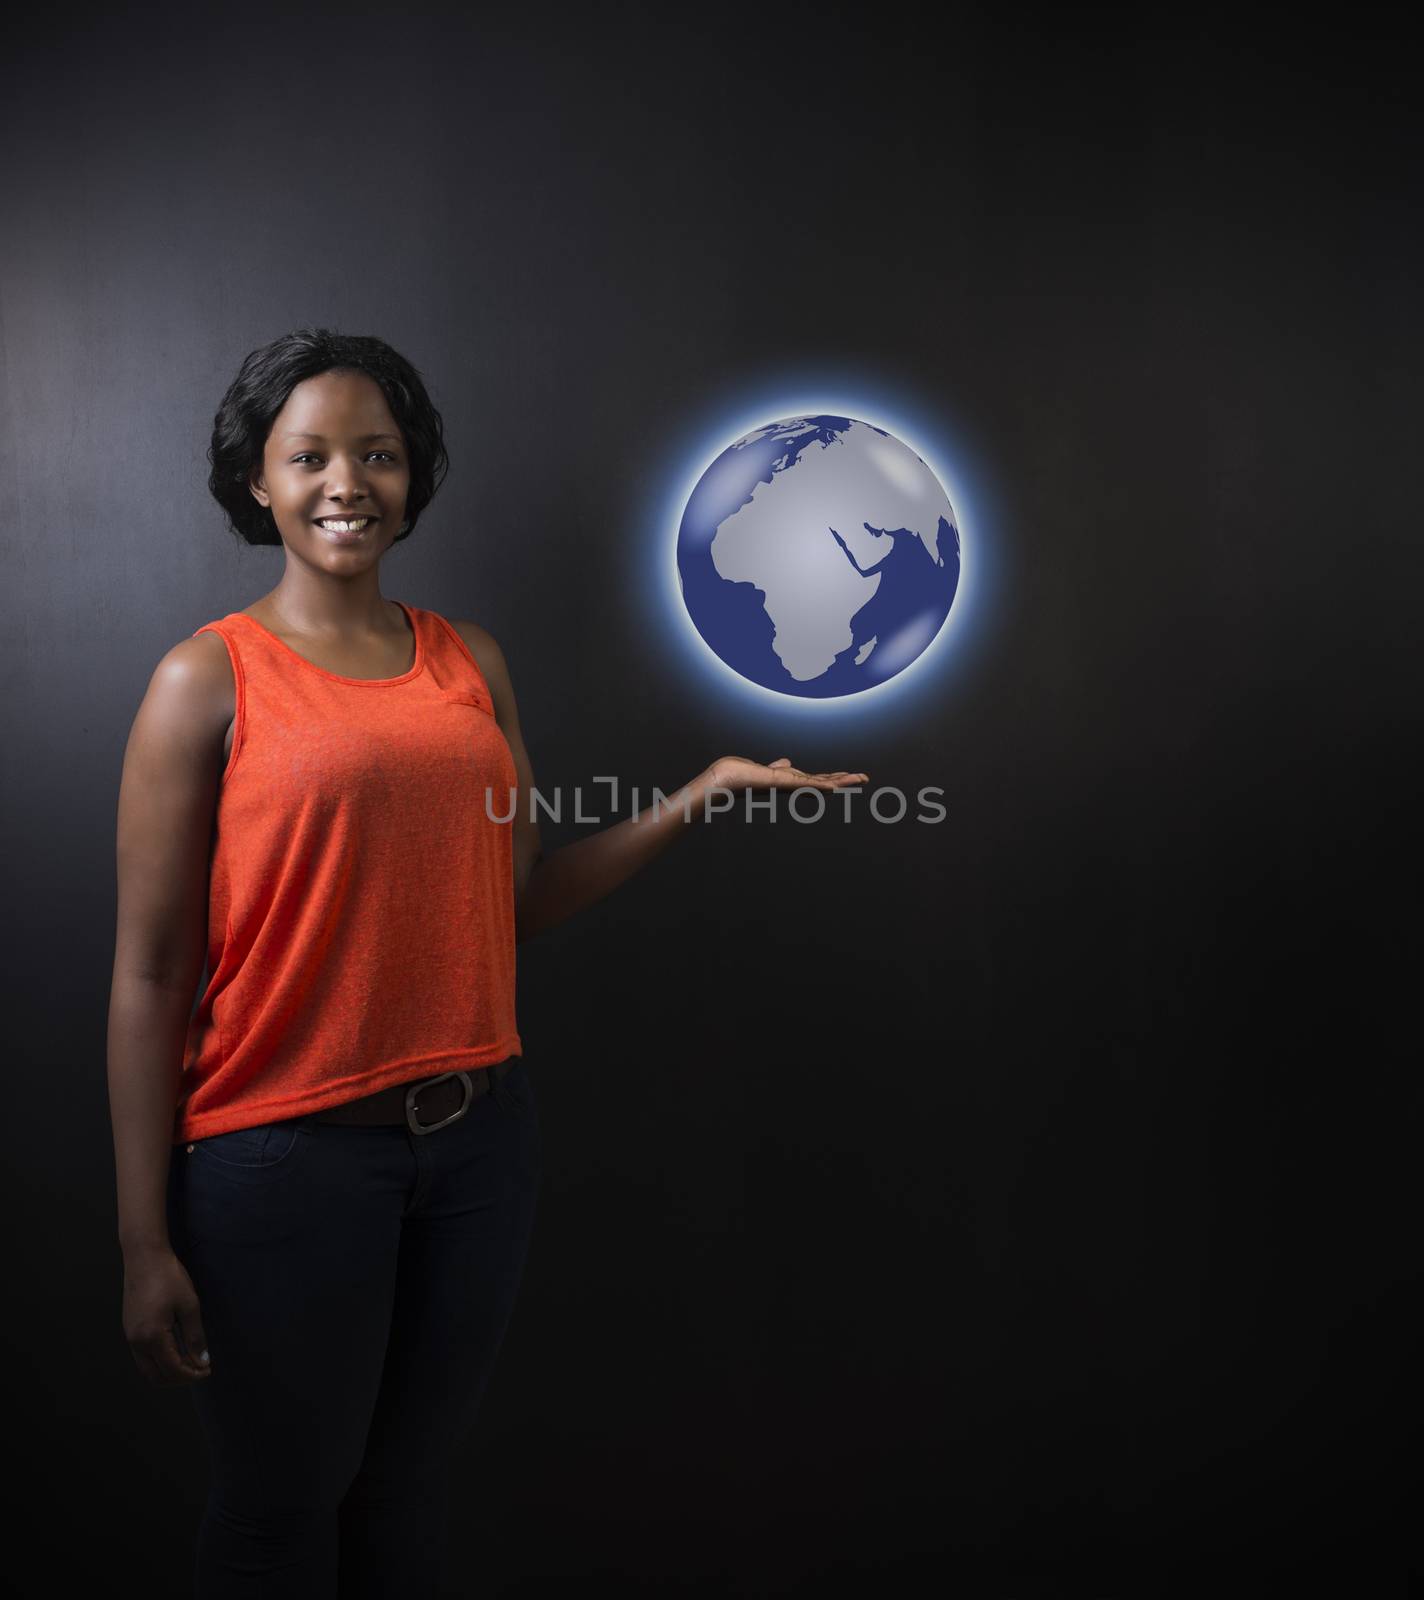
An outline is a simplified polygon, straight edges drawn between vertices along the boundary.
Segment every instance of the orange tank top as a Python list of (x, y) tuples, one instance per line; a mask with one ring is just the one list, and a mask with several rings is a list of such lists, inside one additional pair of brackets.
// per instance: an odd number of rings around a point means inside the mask
[(440, 1072), (484, 1066), (523, 1052), (516, 1026), (512, 816), (516, 771), (483, 675), (456, 629), (437, 613), (398, 602), (415, 632), (415, 663), (399, 677), (369, 681), (335, 675), (306, 660), (243, 611), (203, 625), (225, 640), (237, 691), (233, 740), (218, 794), (209, 888), (208, 981), (190, 1021), (174, 1125), (175, 1143), (303, 1114)]

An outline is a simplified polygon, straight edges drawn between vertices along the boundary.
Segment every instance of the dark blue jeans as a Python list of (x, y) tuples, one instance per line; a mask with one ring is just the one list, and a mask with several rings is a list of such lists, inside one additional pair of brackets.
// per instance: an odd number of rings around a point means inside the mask
[(536, 1100), (521, 1057), (451, 1125), (418, 1137), (403, 1126), (344, 1126), (297, 1117), (173, 1147), (167, 1209), (172, 1242), (198, 1293), (213, 1371), (191, 1390), (211, 1454), (212, 1484), (196, 1542), (197, 1600), (243, 1597), (360, 1600), (380, 1596), (413, 1600), (438, 1595), (457, 1452), (469, 1434), (511, 1316), (533, 1225), (543, 1159)]

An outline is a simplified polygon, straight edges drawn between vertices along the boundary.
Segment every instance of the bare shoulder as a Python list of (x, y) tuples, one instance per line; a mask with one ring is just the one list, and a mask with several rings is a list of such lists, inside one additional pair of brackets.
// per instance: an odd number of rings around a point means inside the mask
[(482, 647), (494, 643), (493, 637), (486, 629), (476, 622), (469, 620), (450, 618), (450, 623), (473, 650), (477, 644)]
[(222, 638), (203, 632), (178, 642), (165, 652), (154, 667), (125, 748), (117, 811), (116, 848), (118, 899), (115, 970), (156, 979), (191, 996), (201, 970), (206, 941), (210, 863), (217, 801), (225, 762), (224, 739), (233, 717), (234, 680)]
[(499, 643), (487, 629), (472, 621), (449, 619), (470, 650), (488, 686), (494, 703), (496, 720), (509, 739), (516, 745), (521, 737), (517, 704), (506, 659)]
[(491, 633), (478, 623), (468, 620), (449, 619), (473, 655), (482, 672), (493, 689), (495, 677), (507, 678), (507, 666), (500, 645)]
[(225, 736), (235, 716), (235, 685), (231, 663), (222, 639), (208, 632), (184, 639), (169, 648), (155, 665), (131, 729), (126, 760), (127, 786), (137, 785), (147, 795), (160, 789), (200, 798), (208, 781), (215, 779), (223, 764)]
[(159, 666), (190, 673), (226, 675), (231, 681), (231, 664), (226, 644), (218, 633), (210, 630), (196, 633), (179, 641), (170, 648), (160, 660)]
[(235, 687), (232, 665), (224, 642), (215, 632), (195, 634), (176, 643), (160, 659), (153, 670), (145, 699), (167, 719), (204, 723), (221, 716), (225, 707), (227, 717), (231, 718)]

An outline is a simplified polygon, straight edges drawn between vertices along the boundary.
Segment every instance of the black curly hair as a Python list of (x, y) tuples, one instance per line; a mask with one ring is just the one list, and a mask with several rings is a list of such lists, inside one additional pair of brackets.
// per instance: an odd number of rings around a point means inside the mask
[(248, 353), (217, 409), (207, 458), (212, 466), (207, 485), (237, 536), (250, 545), (281, 545), (273, 513), (255, 499), (248, 485), (253, 468), (259, 468), (273, 423), (296, 384), (327, 371), (356, 371), (370, 376), (380, 387), (406, 441), (410, 474), (404, 528), (393, 543), (408, 538), (449, 470), (441, 415), (431, 402), (419, 371), (405, 358), (377, 336), (344, 336), (326, 328), (298, 329)]

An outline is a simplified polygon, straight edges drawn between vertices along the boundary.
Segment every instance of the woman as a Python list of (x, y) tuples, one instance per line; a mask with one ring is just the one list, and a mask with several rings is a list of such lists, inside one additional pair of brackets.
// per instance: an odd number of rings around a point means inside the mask
[[(212, 1456), (212, 1484), (196, 1547), (198, 1595), (433, 1595), (438, 1588), (452, 1454), (472, 1423), (511, 1313), (532, 1227), (541, 1163), (537, 1107), (514, 1017), (514, 945), (599, 900), (670, 844), (713, 788), (838, 787), (865, 774), (816, 774), (724, 756), (653, 810), (543, 856), (530, 795), (534, 783), (503, 651), (482, 627), (381, 597), (380, 558), (415, 528), (447, 469), (441, 420), (413, 366), (379, 339), (298, 331), (248, 355), (214, 418), (209, 487), (242, 539), (285, 547), (285, 572), (271, 592), (176, 644), (157, 666), (133, 726), (123, 767), (118, 820), (118, 928), (108, 1044), (127, 1340), (141, 1372), (156, 1385), (190, 1384)], [(205, 957), (208, 977), (195, 1011), (191, 1003)]]

